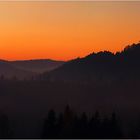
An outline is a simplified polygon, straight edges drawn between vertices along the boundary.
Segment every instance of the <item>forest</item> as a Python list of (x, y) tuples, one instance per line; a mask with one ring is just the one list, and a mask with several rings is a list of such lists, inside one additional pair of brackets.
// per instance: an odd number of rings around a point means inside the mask
[[(0, 137), (3, 138), (66, 138), (140, 138), (140, 92), (139, 88), (140, 76), (139, 72), (140, 68), (139, 62), (140, 56), (140, 43), (128, 46), (121, 52), (115, 54), (105, 51), (106, 52), (93, 53), (83, 58), (78, 58), (64, 63), (60, 61), (58, 67), (50, 71), (29, 78), (19, 79), (15, 76), (9, 79), (3, 74), (0, 75)], [(11, 67), (7, 66), (6, 62), (1, 62), (1, 66), (10, 69)], [(41, 60), (36, 64), (39, 65)], [(19, 62), (21, 66), (21, 62)]]

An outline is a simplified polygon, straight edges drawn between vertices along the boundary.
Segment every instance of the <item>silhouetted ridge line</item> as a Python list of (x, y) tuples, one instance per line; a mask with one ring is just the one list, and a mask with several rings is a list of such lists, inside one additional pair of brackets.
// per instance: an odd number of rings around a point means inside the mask
[(17, 77), (15, 78), (21, 80), (27, 79), (26, 80), (32, 79), (32, 77), (36, 77), (39, 74), (53, 70), (58, 67), (62, 65), (65, 62), (63, 61), (57, 61), (49, 59), (38, 59), (34, 60), (24, 60), (12, 61), (0, 60), (0, 76), (2, 76), (6, 78), (7, 79), (13, 79), (13, 77)]
[(42, 76), (43, 80), (56, 81), (70, 82), (87, 84), (90, 83), (97, 85), (95, 84), (109, 85), (116, 82), (123, 81), (121, 80), (136, 79), (133, 77), (138, 77), (136, 78), (137, 80), (140, 76), (139, 69), (140, 71), (140, 62), (139, 64), (140, 56), (140, 43), (136, 44), (132, 44), (131, 46), (127, 46), (124, 50), (115, 54), (108, 51), (103, 51), (96, 53), (89, 54), (88, 56), (82, 58), (78, 58), (65, 63), (65, 64), (52, 71), (48, 73), (44, 73)]

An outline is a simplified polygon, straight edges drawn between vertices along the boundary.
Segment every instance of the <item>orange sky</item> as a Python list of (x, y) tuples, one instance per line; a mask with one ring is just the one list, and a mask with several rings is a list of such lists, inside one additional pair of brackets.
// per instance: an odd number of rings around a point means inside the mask
[(104, 50), (108, 50), (113, 52), (121, 50), (127, 45), (132, 43), (136, 43), (140, 41), (140, 2), (101, 2), (84, 2), (79, 2), (0, 2), (0, 59), (6, 59), (10, 60), (25, 59), (49, 58), (59, 60), (68, 60), (77, 57), (81, 57), (93, 52)]

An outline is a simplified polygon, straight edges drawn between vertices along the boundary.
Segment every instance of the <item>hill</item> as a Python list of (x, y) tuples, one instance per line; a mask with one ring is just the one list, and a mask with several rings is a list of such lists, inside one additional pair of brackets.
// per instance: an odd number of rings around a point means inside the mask
[(21, 69), (29, 71), (36, 73), (42, 73), (46, 71), (48, 72), (49, 71), (53, 70), (58, 67), (62, 65), (64, 62), (65, 61), (58, 61), (47, 59), (38, 59), (34, 60), (25, 60), (19, 61), (21, 60), (15, 61), (11, 61), (10, 63), (14, 66)]
[(43, 73), (44, 71), (48, 71), (46, 72), (53, 70), (58, 67), (62, 65), (65, 62), (60, 61), (56, 61), (47, 59), (45, 60), (46, 59), (42, 60), (28, 60), (22, 61), (20, 60), (16, 61), (12, 61), (0, 60), (0, 76), (4, 76), (7, 79), (15, 78), (20, 79), (30, 79), (30, 78), (38, 75), (39, 74)]
[(7, 79), (7, 78), (10, 79), (15, 78), (22, 79), (26, 78), (24, 79), (30, 78), (35, 74), (29, 71), (26, 71), (15, 67), (9, 63), (9, 62), (4, 60), (0, 60), (0, 73), (1, 79), (3, 77)]
[(115, 54), (112, 53), (107, 51), (99, 52), (97, 53), (93, 53), (83, 58), (78, 58), (70, 61), (61, 66), (54, 70), (48, 73), (44, 73), (42, 76), (45, 80), (54, 81), (72, 82), (81, 83), (87, 83), (109, 85), (115, 82), (120, 81), (126, 80), (139, 79), (140, 75), (139, 70), (140, 72), (140, 61), (139, 63), (140, 57), (140, 43), (136, 44), (134, 44), (130, 46), (128, 46), (122, 51)]

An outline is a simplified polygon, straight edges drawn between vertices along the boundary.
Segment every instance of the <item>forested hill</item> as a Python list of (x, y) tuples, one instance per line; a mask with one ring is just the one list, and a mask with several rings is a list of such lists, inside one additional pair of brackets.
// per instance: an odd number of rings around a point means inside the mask
[(53, 81), (75, 82), (80, 83), (86, 83), (105, 84), (110, 84), (117, 81), (128, 80), (138, 80), (140, 76), (140, 72), (139, 74), (140, 68), (140, 43), (136, 44), (134, 44), (130, 46), (128, 46), (122, 51), (114, 54), (108, 51), (104, 51), (96, 53), (93, 53), (83, 58), (78, 58), (70, 61), (61, 66), (54, 70), (49, 73), (44, 73), (42, 76), (43, 79)]

